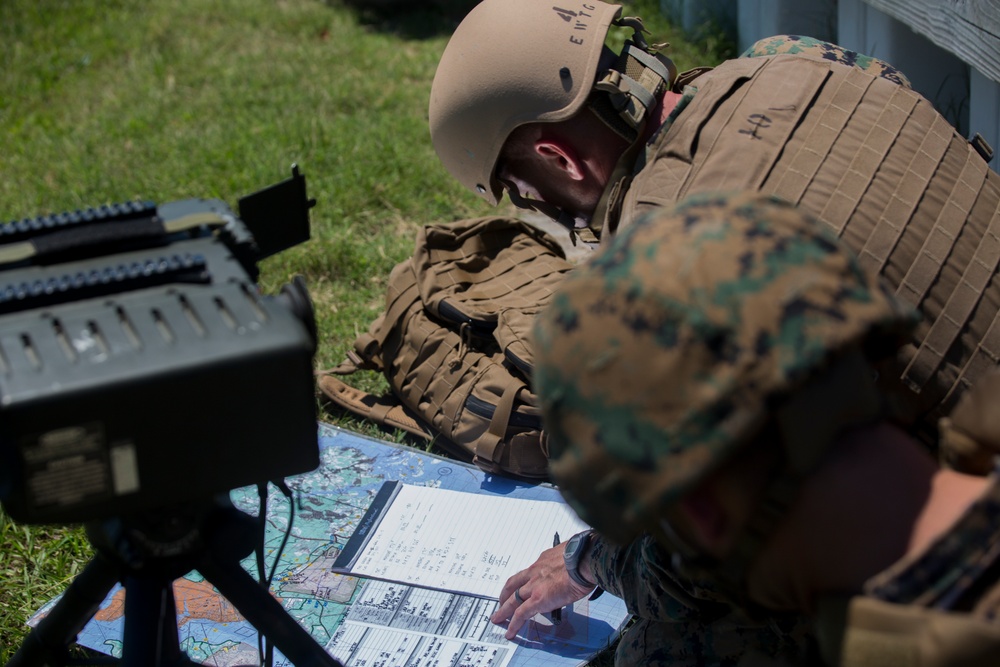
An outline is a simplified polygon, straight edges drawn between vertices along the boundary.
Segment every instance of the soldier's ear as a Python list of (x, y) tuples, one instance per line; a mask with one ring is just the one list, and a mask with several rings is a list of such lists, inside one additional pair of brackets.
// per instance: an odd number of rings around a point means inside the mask
[(549, 171), (574, 181), (582, 181), (586, 174), (583, 162), (576, 150), (567, 142), (554, 138), (540, 138), (534, 142), (534, 151)]

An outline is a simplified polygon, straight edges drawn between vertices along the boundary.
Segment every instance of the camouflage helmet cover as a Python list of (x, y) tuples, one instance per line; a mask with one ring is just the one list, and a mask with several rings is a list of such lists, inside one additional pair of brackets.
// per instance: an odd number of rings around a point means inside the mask
[(471, 10), (448, 42), (433, 79), (429, 108), (429, 121), (432, 143), (446, 169), (465, 186), (496, 206), (503, 192), (493, 173), (502, 145), (516, 127), (531, 122), (556, 122), (567, 119), (582, 108), (593, 88), (607, 32), (622, 8), (595, 0), (565, 0), (555, 4), (541, 0), (484, 0)]
[(565, 497), (583, 519), (613, 540), (625, 542), (644, 530), (657, 534), (663, 511), (763, 428), (777, 399), (794, 391), (841, 351), (885, 336), (893, 343), (916, 322), (916, 314), (869, 276), (833, 234), (789, 205), (756, 193), (693, 197), (672, 210), (654, 212), (623, 231), (567, 279), (535, 323), (536, 368), (534, 378), (549, 439), (551, 474)]

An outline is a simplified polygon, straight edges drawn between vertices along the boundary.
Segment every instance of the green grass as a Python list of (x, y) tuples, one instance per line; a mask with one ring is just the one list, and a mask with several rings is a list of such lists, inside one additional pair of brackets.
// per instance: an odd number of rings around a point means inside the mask
[[(451, 179), (434, 156), (426, 124), (427, 99), (436, 63), (460, 14), (439, 9), (377, 15), (330, 0), (185, 0), (157, 3), (134, 0), (3, 0), (0, 11), (0, 221), (138, 198), (162, 202), (192, 197), (219, 197), (235, 208), (237, 198), (288, 176), (293, 162), (299, 165), (318, 204), (312, 211), (312, 240), (262, 263), (262, 286), (271, 293), (299, 273), (306, 277), (317, 312), (321, 338), (315, 366), (322, 368), (338, 364), (354, 339), (382, 309), (388, 271), (411, 252), (414, 234), (421, 224), (494, 212)], [(25, 633), (25, 618), (66, 587), (90, 556), (90, 548), (80, 527), (18, 526), (0, 512), (0, 663), (8, 661)], [(657, 18), (656, 0), (626, 3), (626, 13), (643, 15), (658, 41), (669, 41), (680, 68), (713, 63), (732, 53), (716, 42), (708, 50), (688, 43)], [(362, 378), (366, 389), (380, 391), (386, 386), (379, 377)], [(345, 427), (373, 431), (357, 421), (344, 420)], [(447, 7), (471, 6), (454, 0)]]

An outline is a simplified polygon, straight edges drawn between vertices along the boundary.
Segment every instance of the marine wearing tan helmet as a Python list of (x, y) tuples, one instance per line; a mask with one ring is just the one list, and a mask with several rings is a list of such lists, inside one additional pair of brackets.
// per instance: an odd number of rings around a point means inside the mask
[[(553, 4), (536, 0), (484, 0), (467, 15), (451, 38), (440, 61), (431, 90), (429, 117), (432, 142), (443, 164), (456, 179), (494, 205), (501, 199), (504, 187), (495, 176), (496, 161), (505, 142), (515, 128), (532, 122), (552, 123), (565, 120), (588, 108), (630, 141), (634, 141), (660, 94), (676, 75), (676, 67), (662, 54), (651, 55), (637, 19), (621, 18), (621, 6), (576, 0)], [(634, 31), (633, 37), (618, 56), (604, 46), (611, 25), (625, 25)]]
[[(576, 123), (589, 115), (582, 112), (565, 121), (519, 125), (503, 145), (500, 130), (486, 125), (477, 137), (475, 118), (491, 119), (490, 90), (475, 98), (469, 91), (497, 74), (486, 67), (468, 67), (467, 78), (444, 95), (456, 113), (468, 102), (470, 120), (463, 131), (432, 114), (436, 145), (465, 136), (441, 157), (470, 189), (481, 183), (494, 201), (504, 186), (514, 204), (533, 208), (578, 230), (585, 241), (605, 240), (651, 208), (671, 204), (693, 193), (717, 190), (759, 190), (795, 204), (831, 227), (868, 266), (879, 272), (925, 318), (906, 346), (880, 369), (881, 386), (891, 392), (899, 412), (931, 444), (936, 438), (937, 422), (1000, 357), (1000, 249), (994, 233), (1000, 211), (1000, 177), (925, 97), (908, 88), (895, 70), (831, 45), (804, 44), (791, 36), (746, 57), (731, 59), (709, 70), (687, 72), (663, 96), (643, 132), (648, 141), (627, 145), (608, 136), (599, 120), (581, 129)], [(491, 50), (494, 70), (504, 70), (509, 57), (521, 58), (522, 82), (559, 81), (543, 63), (531, 70), (533, 52), (544, 34), (556, 34), (545, 19), (556, 14), (549, 3), (525, 1), (523, 5), (498, 1), (484, 5), (508, 21), (504, 35), (525, 31), (516, 48)], [(461, 71), (461, 45), (480, 49), (467, 34), (443, 57), (442, 74)], [(498, 110), (503, 99), (523, 96), (511, 69), (509, 81), (496, 88)], [(565, 148), (558, 161), (545, 157), (542, 148)], [(598, 71), (598, 90), (590, 99), (599, 99), (606, 78)], [(494, 151), (505, 145), (499, 167)], [(573, 165), (581, 179), (559, 165)], [(460, 31), (478, 22), (473, 14)], [(490, 141), (489, 151), (476, 143)], [(562, 110), (568, 99), (552, 106)], [(603, 3), (592, 0), (599, 13)]]

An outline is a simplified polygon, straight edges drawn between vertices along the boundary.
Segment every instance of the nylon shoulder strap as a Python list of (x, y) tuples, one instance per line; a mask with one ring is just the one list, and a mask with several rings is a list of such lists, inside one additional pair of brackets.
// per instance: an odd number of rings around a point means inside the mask
[(829, 595), (819, 599), (817, 605), (817, 635), (823, 660), (826, 664), (864, 667), (985, 667), (998, 664), (1000, 653), (1000, 626), (962, 613), (943, 612), (915, 606), (893, 604), (862, 596), (850, 597)]

